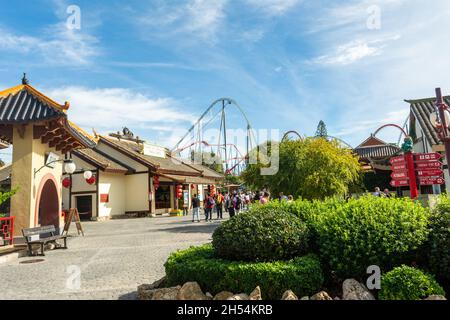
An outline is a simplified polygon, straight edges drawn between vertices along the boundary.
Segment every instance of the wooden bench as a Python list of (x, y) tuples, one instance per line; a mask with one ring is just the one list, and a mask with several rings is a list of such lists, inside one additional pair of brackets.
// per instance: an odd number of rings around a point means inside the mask
[(41, 249), (41, 255), (45, 257), (44, 250), (44, 245), (51, 242), (57, 243), (57, 240), (64, 239), (64, 249), (67, 249), (67, 235), (55, 235), (56, 229), (54, 225), (46, 226), (32, 228), (22, 229), (22, 233), (25, 239), (26, 243), (28, 247), (28, 252), (31, 257), (33, 254), (32, 249), (32, 245), (39, 244)]

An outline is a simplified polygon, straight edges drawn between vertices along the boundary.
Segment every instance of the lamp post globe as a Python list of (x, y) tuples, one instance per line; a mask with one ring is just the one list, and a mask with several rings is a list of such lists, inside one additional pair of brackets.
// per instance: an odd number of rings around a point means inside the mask
[(83, 175), (86, 180), (89, 180), (93, 175), (92, 171), (88, 170), (84, 172)]
[(75, 163), (71, 160), (65, 160), (64, 163), (64, 169), (67, 174), (73, 174), (75, 172), (76, 168), (76, 167)]

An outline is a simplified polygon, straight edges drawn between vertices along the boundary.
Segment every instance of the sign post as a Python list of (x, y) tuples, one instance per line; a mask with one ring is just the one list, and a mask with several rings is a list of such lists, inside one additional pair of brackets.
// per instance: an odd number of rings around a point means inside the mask
[(416, 175), (414, 163), (414, 158), (413, 154), (410, 150), (409, 152), (405, 153), (405, 158), (407, 165), (409, 180), (410, 188), (411, 198), (414, 199), (418, 198), (418, 191), (416, 179)]

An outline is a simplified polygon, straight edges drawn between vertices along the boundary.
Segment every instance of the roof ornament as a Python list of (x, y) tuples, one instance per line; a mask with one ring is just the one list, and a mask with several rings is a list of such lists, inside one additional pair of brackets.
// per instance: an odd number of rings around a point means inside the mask
[(130, 132), (132, 131), (126, 127), (123, 127), (122, 134), (123, 132), (123, 136), (124, 138), (133, 139), (134, 137), (134, 133)]
[(23, 73), (22, 84), (25, 85), (29, 85), (29, 81), (26, 77), (26, 73)]

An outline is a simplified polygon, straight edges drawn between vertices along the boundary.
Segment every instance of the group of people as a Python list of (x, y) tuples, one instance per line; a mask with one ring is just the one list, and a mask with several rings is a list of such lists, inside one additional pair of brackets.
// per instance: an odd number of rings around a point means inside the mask
[(374, 192), (373, 195), (377, 197), (393, 198), (392, 197), (394, 196), (391, 193), (389, 189), (385, 189), (382, 193), (381, 190), (379, 187), (376, 187)]

